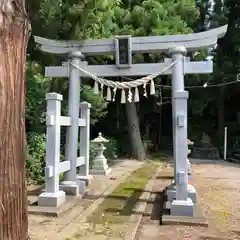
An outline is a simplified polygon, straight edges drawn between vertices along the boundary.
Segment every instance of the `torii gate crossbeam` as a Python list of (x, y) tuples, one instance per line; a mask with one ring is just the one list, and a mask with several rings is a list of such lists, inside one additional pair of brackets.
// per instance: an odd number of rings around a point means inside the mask
[[(169, 48), (180, 46), (185, 46), (188, 52), (194, 51), (200, 49), (206, 48), (216, 45), (217, 39), (223, 37), (227, 29), (227, 25), (204, 32), (182, 35), (157, 36), (139, 37), (131, 37), (132, 47), (132, 52), (146, 53), (157, 52), (168, 52)], [(114, 39), (94, 40), (67, 41), (59, 41), (47, 39), (35, 36), (35, 42), (40, 44), (42, 51), (52, 53), (61, 54), (65, 54), (70, 52), (79, 51), (86, 55), (101, 55), (112, 54), (115, 50), (115, 46)]]

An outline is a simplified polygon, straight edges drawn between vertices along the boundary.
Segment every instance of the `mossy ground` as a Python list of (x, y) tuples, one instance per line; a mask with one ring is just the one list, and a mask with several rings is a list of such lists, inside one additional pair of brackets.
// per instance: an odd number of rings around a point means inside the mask
[(87, 219), (89, 222), (93, 222), (97, 224), (101, 224), (112, 223), (112, 224), (121, 223), (127, 221), (138, 201), (141, 195), (144, 190), (145, 186), (156, 170), (156, 164), (149, 162), (151, 163), (144, 164), (144, 166), (136, 170), (108, 196), (106, 198), (103, 202), (93, 214)]
[(86, 220), (79, 232), (75, 234), (73, 238), (69, 238), (72, 240), (79, 239), (103, 239), (107, 236), (113, 239), (122, 239), (124, 235), (125, 227), (129, 220), (140, 197), (143, 192), (145, 187), (149, 180), (155, 173), (159, 165), (156, 161), (147, 161), (143, 166), (131, 173), (131, 174), (125, 181), (118, 185), (114, 191), (110, 195), (106, 196), (105, 200), (98, 207)]

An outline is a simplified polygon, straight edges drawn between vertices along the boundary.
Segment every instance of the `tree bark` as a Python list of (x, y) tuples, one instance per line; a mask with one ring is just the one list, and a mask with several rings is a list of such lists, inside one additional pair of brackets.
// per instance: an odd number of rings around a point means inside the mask
[(144, 160), (146, 159), (146, 155), (143, 143), (142, 142), (139, 125), (138, 117), (135, 103), (133, 102), (129, 103), (128, 101), (126, 104), (126, 109), (128, 124), (128, 130), (131, 143), (132, 151), (132, 156), (138, 160)]
[(25, 182), (25, 161), (26, 157), (25, 118), (25, 86), (26, 52), (30, 30), (30, 26), (25, 9), (25, 0), (0, 0), (0, 91), (0, 240), (28, 240), (27, 198)]

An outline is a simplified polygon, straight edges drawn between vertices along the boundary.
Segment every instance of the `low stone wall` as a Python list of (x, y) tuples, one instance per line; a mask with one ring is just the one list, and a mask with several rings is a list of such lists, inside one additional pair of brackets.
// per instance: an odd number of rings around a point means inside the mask
[(206, 148), (200, 147), (193, 147), (192, 156), (190, 157), (195, 158), (212, 159), (218, 159), (220, 158), (219, 154), (219, 150), (217, 148), (211, 147)]

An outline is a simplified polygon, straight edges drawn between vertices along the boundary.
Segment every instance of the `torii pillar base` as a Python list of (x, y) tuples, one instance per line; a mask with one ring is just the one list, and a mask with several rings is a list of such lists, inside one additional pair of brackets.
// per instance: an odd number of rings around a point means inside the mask
[(85, 183), (85, 186), (89, 186), (90, 185), (93, 178), (93, 176), (92, 175), (88, 175), (86, 176), (77, 176), (77, 181), (81, 181)]
[(83, 195), (84, 195), (85, 191), (85, 182), (80, 180), (76, 180), (78, 181), (73, 182), (75, 181), (64, 181), (60, 182), (60, 184), (59, 188), (67, 194), (67, 195), (79, 197)]
[(193, 217), (194, 215), (194, 205), (191, 199), (189, 197), (186, 201), (184, 200), (174, 200), (171, 204), (170, 210), (170, 214), (173, 216), (186, 216)]
[[(176, 186), (174, 182), (166, 188), (166, 197), (168, 202), (171, 202), (176, 199)], [(195, 187), (191, 184), (189, 184), (190, 182), (190, 180), (187, 187), (188, 194), (188, 198), (189, 198), (193, 201), (194, 205), (197, 201), (196, 191)]]
[(65, 192), (61, 191), (59, 191), (55, 193), (51, 193), (45, 192), (41, 193), (38, 197), (38, 206), (43, 207), (58, 207), (66, 202), (66, 197)]

